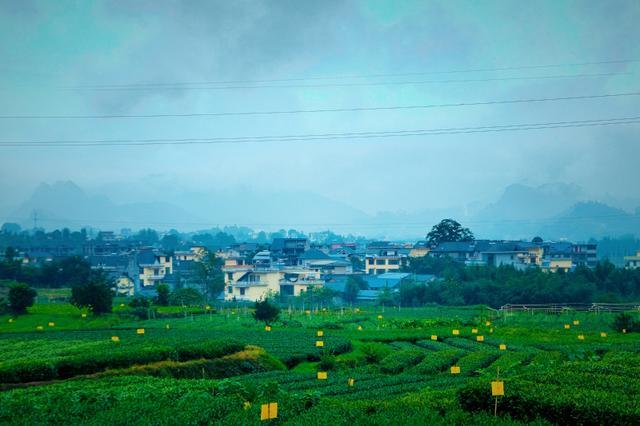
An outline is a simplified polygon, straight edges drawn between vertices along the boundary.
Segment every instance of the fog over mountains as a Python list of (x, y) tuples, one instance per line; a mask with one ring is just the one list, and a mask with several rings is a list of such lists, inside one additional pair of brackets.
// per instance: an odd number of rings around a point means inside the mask
[(227, 225), (245, 225), (257, 230), (298, 229), (306, 232), (330, 229), (338, 233), (392, 239), (420, 238), (441, 218), (452, 217), (470, 227), (479, 238), (529, 239), (533, 236), (540, 235), (547, 239), (567, 239), (579, 241), (607, 236), (618, 236), (628, 234), (640, 235), (640, 202), (635, 202), (635, 209), (629, 210), (634, 200), (589, 199), (580, 186), (561, 183), (547, 184), (535, 187), (522, 184), (509, 185), (496, 201), (485, 204), (475, 203), (463, 206), (403, 213), (401, 202), (395, 207), (396, 211), (384, 211), (371, 215), (348, 205), (311, 192), (288, 192), (244, 190), (221, 190), (214, 193), (169, 193), (163, 201), (116, 202), (104, 195), (94, 195), (70, 181), (39, 185), (29, 197), (16, 207), (6, 207), (0, 213), (3, 222), (16, 222), (25, 228), (31, 228), (34, 224), (47, 229), (66, 227), (77, 229), (87, 226), (106, 230), (135, 229), (150, 227), (162, 230), (175, 229), (182, 231), (192, 231)]

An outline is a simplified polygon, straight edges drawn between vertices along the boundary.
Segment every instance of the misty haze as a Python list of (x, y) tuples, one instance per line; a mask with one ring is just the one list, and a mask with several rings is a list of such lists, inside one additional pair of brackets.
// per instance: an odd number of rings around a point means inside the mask
[(594, 2), (558, 1), (223, 0), (0, 0), (0, 424), (600, 424), (639, 424), (640, 300), (640, 84), (640, 1), (626, 0)]

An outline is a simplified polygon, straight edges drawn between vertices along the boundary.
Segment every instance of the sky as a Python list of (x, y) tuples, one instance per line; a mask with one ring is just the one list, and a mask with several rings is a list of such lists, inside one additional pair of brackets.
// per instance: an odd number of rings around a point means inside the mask
[[(343, 137), (345, 133), (404, 131), (607, 119), (639, 116), (640, 93), (640, 3), (636, 1), (357, 1), (62, 1), (0, 0), (0, 137), (0, 142), (19, 142), (19, 146), (0, 146), (0, 206), (15, 206), (25, 199), (39, 183), (71, 180), (93, 194), (103, 194), (117, 202), (171, 200), (183, 193), (259, 193), (309, 192), (371, 214), (387, 211), (407, 212), (491, 202), (511, 183), (538, 185), (557, 182), (579, 185), (592, 197), (640, 198), (638, 124), (370, 138)], [(28, 146), (36, 141), (69, 141), (231, 138), (342, 133), (341, 139), (208, 144), (126, 146)], [(134, 118), (35, 118), (31, 116), (85, 116), (214, 113), (397, 107), (600, 95), (626, 94), (614, 97), (485, 105), (281, 114)]]

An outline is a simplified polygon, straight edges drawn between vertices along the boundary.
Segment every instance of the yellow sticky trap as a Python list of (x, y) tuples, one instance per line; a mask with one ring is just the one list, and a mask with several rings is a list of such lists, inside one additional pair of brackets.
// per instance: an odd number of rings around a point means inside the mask
[(355, 382), (356, 381), (352, 378), (349, 378), (348, 381), (348, 386), (353, 387)]
[(318, 330), (317, 333), (317, 337), (323, 337), (323, 333), (324, 334), (322, 330)]
[(357, 330), (362, 331), (363, 327), (362, 329), (362, 326), (359, 325), (357, 328)]
[(87, 314), (86, 313), (82, 313), (81, 316), (82, 318), (86, 318), (87, 316)]
[(480, 342), (484, 341), (484, 336), (480, 335), (478, 335), (477, 337), (476, 335), (476, 339), (479, 343)]
[(492, 328), (490, 328), (489, 332), (492, 333), (493, 333), (494, 329)]
[(124, 303), (123, 303), (122, 303), (119, 305), (121, 308), (126, 306), (125, 305)]
[(600, 336), (604, 338), (607, 337), (607, 333), (606, 332), (602, 332), (601, 331)]
[(431, 335), (431, 340), (436, 341), (438, 340), (438, 336), (436, 335)]
[(384, 317), (382, 315), (378, 315), (377, 318), (379, 320), (380, 320)]
[(455, 335), (459, 335), (460, 333), (460, 331), (456, 329), (454, 329), (453, 331), (452, 329), (452, 334)]
[(252, 404), (248, 401), (246, 401), (243, 403), (243, 407), (245, 411), (246, 410), (250, 409), (251, 405)]
[(627, 330), (626, 329), (622, 329), (622, 333), (625, 334), (627, 333)]
[(271, 332), (271, 326), (267, 325), (266, 327), (265, 325), (265, 331), (269, 332), (270, 330)]
[(508, 347), (504, 344), (500, 344), (499, 346), (499, 350), (506, 350), (507, 348)]
[(460, 367), (458, 366), (452, 366), (450, 369), (451, 374), (460, 374)]
[(571, 325), (569, 324), (564, 324), (564, 329), (570, 329)]
[(328, 310), (326, 308), (322, 308), (322, 311), (325, 312)]
[(309, 310), (305, 310), (305, 314), (308, 315), (312, 314), (311, 313), (311, 311)]
[(260, 419), (263, 420), (268, 420), (277, 418), (278, 412), (278, 407), (277, 403), (269, 403), (267, 404), (262, 404), (261, 407), (261, 415)]
[(13, 317), (12, 319), (11, 317), (8, 321), (9, 323), (13, 323), (14, 321)]
[(476, 334), (478, 333), (478, 329), (474, 328), (471, 330), (472, 334)]
[(316, 341), (316, 342), (315, 346), (318, 347), (322, 347), (324, 346), (324, 342), (322, 341)]
[(40, 325), (36, 327), (37, 330), (41, 331), (45, 328), (44, 327)]
[(491, 322), (490, 321), (486, 321), (485, 325), (488, 326), (492, 325), (491, 324)]
[(236, 312), (235, 311), (231, 311), (231, 314), (234, 315), (235, 315)]
[(576, 326), (580, 324), (580, 321), (578, 320), (574, 320), (573, 322), (573, 326), (574, 325)]
[(111, 339), (111, 341), (115, 342), (119, 342), (120, 341), (119, 336), (112, 336)]
[(136, 334), (141, 335), (145, 334), (145, 330), (144, 328), (140, 328), (136, 330)]
[(278, 403), (271, 403), (270, 402), (269, 407), (270, 418), (273, 419), (277, 418), (278, 414)]
[(585, 340), (585, 336), (583, 335), (578, 335), (578, 339), (581, 340)]
[(169, 330), (170, 328), (170, 324), (166, 324), (165, 327), (166, 330)]
[(317, 375), (317, 379), (320, 380), (326, 380), (327, 378), (327, 372), (318, 372)]
[(360, 312), (360, 309), (359, 308), (355, 308), (355, 312), (358, 313)]
[(491, 384), (492, 396), (496, 397), (499, 396), (504, 396), (504, 382), (502, 381), (492, 381)]
[(50, 327), (54, 327), (55, 325), (55, 323), (53, 322), (49, 322), (48, 325)]

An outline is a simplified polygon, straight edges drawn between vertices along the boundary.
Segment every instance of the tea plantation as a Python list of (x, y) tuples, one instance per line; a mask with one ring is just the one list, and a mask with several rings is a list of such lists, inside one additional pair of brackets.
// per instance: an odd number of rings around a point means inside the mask
[[(500, 313), (479, 307), (394, 309), (374, 307), (312, 312), (285, 312), (269, 331), (251, 318), (249, 308), (223, 308), (207, 311), (201, 310), (144, 321), (116, 312), (98, 318), (64, 304), (34, 306), (26, 316), (0, 316), (0, 424), (176, 424), (282, 424), (303, 425), (326, 424), (593, 424), (624, 425), (640, 423), (640, 338), (637, 333), (621, 333), (610, 328), (615, 314), (566, 312), (562, 314)], [(502, 382), (503, 390), (503, 395), (492, 396), (492, 382)]]

